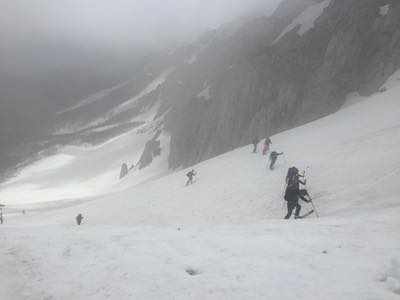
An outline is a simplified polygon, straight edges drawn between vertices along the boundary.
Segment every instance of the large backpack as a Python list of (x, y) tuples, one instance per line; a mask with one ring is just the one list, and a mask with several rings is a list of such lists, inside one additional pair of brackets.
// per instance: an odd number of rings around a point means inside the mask
[(291, 167), (290, 169), (289, 167), (286, 178), (286, 183), (288, 188), (294, 188), (297, 186), (298, 178), (298, 174), (299, 172), (297, 168), (295, 167)]

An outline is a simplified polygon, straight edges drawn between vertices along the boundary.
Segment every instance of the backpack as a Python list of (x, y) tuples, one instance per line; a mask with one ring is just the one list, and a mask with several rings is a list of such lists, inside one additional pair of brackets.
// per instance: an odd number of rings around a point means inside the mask
[(286, 183), (288, 188), (294, 188), (297, 186), (298, 180), (298, 174), (299, 172), (297, 168), (295, 167), (291, 167), (290, 169), (289, 167), (286, 178)]

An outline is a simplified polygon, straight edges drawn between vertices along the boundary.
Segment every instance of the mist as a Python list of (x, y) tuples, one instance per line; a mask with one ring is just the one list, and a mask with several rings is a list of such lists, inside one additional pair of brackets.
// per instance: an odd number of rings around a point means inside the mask
[(126, 0), (104, 1), (88, 0), (84, 1), (76, 0), (61, 0), (57, 1), (47, 0), (9, 0), (2, 2), (0, 23), (2, 36), (17, 42), (27, 42), (36, 39), (51, 39), (55, 41), (63, 40), (92, 46), (117, 47), (144, 45), (161, 46), (162, 42), (172, 41), (177, 38), (185, 38), (192, 37), (209, 28), (214, 28), (239, 16), (256, 12), (260, 14), (269, 14), (276, 5), (279, 0), (221, 0), (217, 1), (209, 0), (204, 1), (196, 0)]
[(270, 14), (279, 0), (221, 0), (217, 1), (183, 0), (118, 0), (112, 1), (84, 0), (7, 0), (0, 3), (0, 109), (1, 113), (0, 124), (3, 128), (13, 124), (12, 134), (16, 135), (17, 127), (23, 127), (20, 131), (31, 130), (36, 126), (25, 127), (18, 119), (29, 120), (43, 124), (43, 118), (39, 121), (34, 116), (36, 112), (46, 112), (50, 115), (59, 108), (67, 106), (90, 94), (118, 83), (133, 76), (143, 57), (153, 51), (158, 51), (193, 40), (204, 31), (245, 14)]

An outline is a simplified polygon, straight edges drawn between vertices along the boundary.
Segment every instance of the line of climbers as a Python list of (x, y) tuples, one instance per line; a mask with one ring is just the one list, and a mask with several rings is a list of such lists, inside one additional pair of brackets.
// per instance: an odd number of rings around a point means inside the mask
[[(287, 203), (287, 213), (284, 219), (289, 219), (292, 215), (294, 210), (294, 218), (301, 218), (307, 216), (312, 213), (316, 212), (310, 196), (308, 192), (305, 188), (300, 189), (300, 184), (304, 186), (306, 185), (305, 173), (300, 174), (298, 169), (296, 167), (292, 167), (288, 169), (286, 180), (286, 186), (284, 195), (284, 199)], [(269, 169), (273, 170), (276, 162), (279, 156), (283, 155), (283, 152), (272, 151), (269, 156)], [(301, 210), (301, 206), (299, 203), (299, 199), (312, 204), (314, 209), (302, 216), (300, 214)], [(262, 149), (262, 154), (263, 156), (267, 155), (270, 150), (270, 147), (272, 143), (271, 139), (268, 136), (264, 141)], [(186, 183), (186, 186), (190, 185), (194, 183), (194, 178), (197, 174), (192, 168), (186, 175), (188, 179)], [(252, 141), (253, 149), (252, 153), (257, 153), (258, 145), (260, 141), (257, 136)], [(303, 180), (299, 179), (303, 177)]]
[[(284, 195), (284, 199), (287, 203), (287, 213), (284, 219), (289, 219), (292, 215), (294, 210), (294, 218), (301, 218), (307, 216), (313, 212), (317, 213), (315, 210), (314, 205), (311, 198), (309, 194), (305, 188), (300, 189), (300, 184), (304, 186), (306, 185), (305, 173), (301, 175), (296, 167), (292, 167), (288, 169), (286, 180), (286, 186)], [(279, 156), (283, 155), (283, 152), (272, 151), (269, 156), (269, 169), (273, 170), (276, 162)], [(309, 212), (302, 216), (300, 215), (301, 207), (299, 203), (299, 199), (304, 201), (313, 205), (313, 209)], [(264, 141), (262, 149), (262, 155), (265, 156), (270, 151), (270, 147), (272, 143), (271, 139), (268, 136)], [(253, 153), (257, 153), (258, 145), (260, 141), (258, 137), (254, 137), (252, 144), (253, 146)], [(299, 179), (303, 177), (303, 180)]]
[[(294, 218), (301, 218), (314, 212), (314, 209), (307, 213), (306, 215), (300, 216), (301, 206), (299, 203), (299, 199), (304, 201), (313, 205), (312, 200), (306, 189), (300, 189), (300, 184), (305, 186), (306, 184), (305, 174), (301, 175), (296, 167), (292, 167), (288, 169), (286, 180), (286, 185), (284, 199), (287, 203), (287, 213), (284, 219), (289, 219), (292, 215), (294, 210)], [(283, 152), (278, 152), (274, 150), (269, 155), (269, 169), (274, 171), (275, 164), (279, 156), (283, 155)], [(262, 148), (262, 155), (266, 156), (270, 150), (272, 142), (269, 136), (264, 141)], [(193, 168), (186, 175), (188, 179), (187, 179), (185, 187), (194, 183), (194, 179), (197, 174)], [(125, 177), (129, 171), (135, 167), (133, 164), (129, 169), (126, 163), (122, 165), (120, 177), (121, 178)], [(258, 145), (260, 141), (256, 135), (252, 141), (253, 149), (252, 153), (257, 153)], [(83, 218), (80, 213), (77, 217), (77, 222), (79, 226)], [(304, 180), (299, 179), (304, 177)]]
[[(269, 169), (272, 170), (274, 169), (275, 165), (276, 162), (279, 156), (285, 154), (282, 152), (272, 151), (269, 156)], [(268, 137), (266, 138), (265, 139), (262, 148), (262, 155), (265, 156), (270, 150), (270, 149), (272, 142), (270, 138)], [(257, 151), (258, 145), (260, 141), (258, 137), (257, 136), (255, 137), (254, 138), (252, 143), (253, 147), (253, 153), (257, 153)]]

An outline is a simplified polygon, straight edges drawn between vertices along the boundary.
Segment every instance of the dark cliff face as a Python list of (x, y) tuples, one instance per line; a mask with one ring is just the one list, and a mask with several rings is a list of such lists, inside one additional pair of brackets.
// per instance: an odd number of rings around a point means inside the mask
[(138, 169), (142, 169), (150, 165), (155, 157), (160, 155), (162, 150), (161, 147), (161, 143), (159, 139), (161, 132), (162, 131), (158, 130), (152, 139), (148, 141), (145, 145), (143, 152), (139, 160), (138, 165)]
[[(247, 21), (231, 32), (228, 27), (209, 34), (199, 45), (195, 63), (182, 64), (163, 86), (164, 108), (171, 107), (166, 119), (166, 129), (171, 133), (171, 148), (169, 162), (171, 167), (188, 166), (251, 142), (253, 136), (263, 137), (310, 121), (336, 111), (344, 102), (346, 94), (356, 91), (366, 95), (376, 92), (385, 80), (400, 67), (400, 3), (395, 0), (332, 0), (315, 22), (313, 27), (302, 35), (298, 34), (299, 26), (277, 39), (286, 26), (309, 6), (322, 3), (322, 1), (284, 1), (272, 17)], [(390, 8), (386, 15), (379, 8), (388, 4)]]

